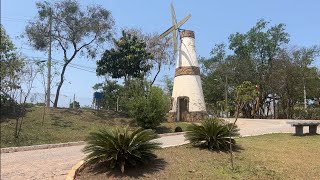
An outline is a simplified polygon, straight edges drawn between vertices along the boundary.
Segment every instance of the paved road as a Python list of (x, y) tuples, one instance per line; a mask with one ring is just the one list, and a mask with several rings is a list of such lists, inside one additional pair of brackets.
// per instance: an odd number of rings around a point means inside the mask
[[(65, 179), (66, 176), (71, 167), (81, 160), (85, 155), (80, 151), (84, 146), (70, 146), (72, 147), (67, 147), (48, 149), (7, 153), (1, 154), (1, 179), (6, 180), (11, 180), (42, 179)], [(240, 129), (240, 134), (243, 136), (256, 135), (269, 133), (286, 132), (295, 132), (292, 126), (286, 123), (291, 120), (263, 120), (243, 119), (239, 119), (237, 124)], [(187, 143), (185, 140), (183, 135), (177, 135), (173, 136), (168, 136), (159, 138), (158, 141), (163, 143), (163, 147), (179, 145)], [(318, 133), (320, 133), (320, 128), (318, 128)], [(309, 131), (306, 127), (305, 132)], [(227, 119), (232, 121), (235, 119)]]

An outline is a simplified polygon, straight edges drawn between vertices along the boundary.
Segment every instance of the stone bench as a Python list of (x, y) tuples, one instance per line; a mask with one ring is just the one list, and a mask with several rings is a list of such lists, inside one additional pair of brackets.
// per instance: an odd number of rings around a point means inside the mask
[(309, 134), (312, 135), (316, 135), (317, 133), (317, 126), (319, 126), (320, 124), (320, 122), (291, 122), (290, 124), (295, 127), (295, 134), (301, 136), (304, 134), (303, 131), (303, 127), (305, 126), (309, 126)]

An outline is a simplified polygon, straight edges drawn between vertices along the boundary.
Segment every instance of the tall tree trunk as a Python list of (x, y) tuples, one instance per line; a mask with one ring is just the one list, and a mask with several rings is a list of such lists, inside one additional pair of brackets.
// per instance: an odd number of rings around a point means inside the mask
[[(60, 81), (57, 88), (55, 99), (53, 106), (55, 108), (57, 108), (59, 98), (60, 90), (63, 84), (64, 80), (64, 75), (66, 68), (69, 63), (65, 63), (62, 70), (60, 77)], [(69, 60), (68, 62), (70, 62)]]
[(152, 86), (154, 83), (157, 77), (160, 72), (161, 68), (161, 64), (158, 64), (158, 67), (157, 72), (150, 86)]

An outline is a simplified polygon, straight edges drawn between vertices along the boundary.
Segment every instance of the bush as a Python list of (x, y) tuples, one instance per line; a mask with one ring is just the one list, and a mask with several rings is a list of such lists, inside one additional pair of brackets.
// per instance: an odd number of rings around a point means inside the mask
[(36, 103), (36, 106), (46, 106), (46, 104), (44, 103), (38, 103), (40, 102)]
[(74, 105), (77, 110), (78, 108), (79, 110), (80, 106), (79, 102), (75, 101), (73, 103), (72, 101), (69, 105), (69, 108), (73, 108)]
[(24, 116), (25, 115), (25, 111), (24, 111), (22, 106), (21, 105), (17, 103), (17, 101), (13, 99), (9, 96), (4, 94), (0, 94), (0, 102), (1, 106), (0, 107), (0, 119), (2, 120), (8, 118), (16, 118), (20, 116)]
[[(229, 128), (230, 130), (232, 128), (231, 132), (231, 136), (233, 137), (239, 135), (238, 132), (239, 131), (237, 127), (230, 123), (226, 123), (222, 120), (209, 118), (204, 121), (201, 125), (193, 124), (187, 127), (187, 130), (185, 136), (187, 140), (189, 140), (192, 144), (197, 145), (202, 145), (206, 146), (209, 150), (228, 150), (230, 145), (229, 140)], [(234, 145), (235, 141), (230, 142)]]
[(88, 136), (87, 144), (84, 149), (84, 153), (89, 153), (85, 159), (87, 163), (92, 164), (103, 162), (108, 162), (111, 168), (120, 167), (122, 173), (124, 172), (124, 168), (129, 165), (134, 166), (145, 163), (150, 162), (156, 158), (156, 155), (152, 151), (160, 147), (160, 143), (150, 142), (158, 136), (152, 130), (148, 129), (138, 129), (131, 133), (130, 134), (126, 128), (125, 129), (107, 130), (101, 130), (98, 132), (90, 133), (89, 138)]
[(293, 119), (298, 119), (315, 120), (320, 120), (320, 108), (308, 108), (307, 110), (303, 109), (294, 109), (293, 114)]
[(182, 128), (179, 126), (178, 125), (175, 129), (175, 132), (183, 132)]
[(147, 129), (149, 128), (153, 129), (157, 127), (164, 118), (169, 109), (168, 108), (169, 102), (167, 97), (166, 97), (161, 89), (156, 87), (152, 87), (149, 93), (146, 97), (142, 96), (136, 97), (132, 99), (129, 103), (129, 112), (130, 116), (134, 118), (139, 126)]

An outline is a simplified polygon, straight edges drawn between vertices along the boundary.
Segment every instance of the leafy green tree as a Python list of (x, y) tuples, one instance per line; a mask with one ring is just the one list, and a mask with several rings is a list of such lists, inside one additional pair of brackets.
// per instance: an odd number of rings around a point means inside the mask
[(173, 89), (173, 81), (171, 77), (170, 79), (168, 75), (165, 75), (162, 81), (166, 84), (165, 85), (164, 89), (166, 94), (171, 97)]
[[(259, 84), (261, 97), (260, 102), (264, 102), (266, 97), (271, 93), (274, 98), (275, 94), (274, 90), (275, 86), (276, 78), (272, 77), (272, 73), (274, 66), (274, 62), (281, 51), (281, 47), (289, 42), (289, 34), (285, 32), (285, 24), (279, 24), (272, 26), (268, 29), (268, 25), (270, 23), (264, 20), (259, 20), (254, 27), (250, 29), (247, 33), (237, 33), (230, 35), (229, 40), (229, 49), (233, 50), (236, 58), (239, 63), (243, 65), (252, 62), (254, 66), (251, 65), (251, 70), (247, 71), (248, 72), (256, 70), (256, 74), (257, 78), (249, 79), (245, 79), (254, 83), (258, 82)], [(239, 69), (234, 68), (234, 72), (239, 72)], [(244, 66), (241, 66), (240, 69), (248, 69)], [(239, 86), (242, 82), (238, 82)], [(262, 108), (260, 105), (260, 109)]]
[(168, 37), (162, 38), (160, 38), (158, 33), (144, 33), (139, 29), (125, 29), (126, 32), (136, 36), (140, 39), (143, 39), (146, 43), (146, 51), (152, 55), (152, 58), (148, 60), (152, 68), (151, 68), (155, 73), (154, 77), (150, 77), (151, 81), (150, 86), (152, 86), (156, 80), (163, 66), (171, 66), (174, 64), (174, 60), (172, 44), (172, 38)]
[(148, 129), (139, 129), (134, 131), (130, 133), (127, 129), (117, 129), (112, 131), (108, 130), (101, 130), (98, 132), (91, 132), (87, 140), (87, 144), (84, 149), (84, 151), (87, 155), (85, 159), (88, 164), (94, 164), (104, 162), (109, 162), (111, 168), (119, 168), (123, 174), (126, 166), (136, 166), (150, 162), (151, 162), (157, 157), (152, 151), (159, 148), (160, 144), (150, 140), (154, 140), (157, 136), (152, 130)]
[(279, 102), (278, 112), (282, 118), (293, 118), (293, 114), (295, 110), (294, 107), (300, 103), (304, 102), (305, 98), (309, 98), (311, 99), (316, 98), (319, 94), (319, 88), (320, 82), (319, 75), (316, 67), (311, 67), (311, 62), (317, 57), (318, 53), (317, 48), (313, 47), (309, 48), (305, 48), (283, 49), (278, 59), (274, 64), (273, 76), (277, 78), (274, 89), (277, 95), (280, 97)]
[(253, 106), (255, 102), (255, 98), (258, 96), (258, 92), (256, 86), (254, 85), (249, 81), (244, 81), (241, 85), (237, 86), (235, 91), (236, 93), (236, 119), (239, 115), (239, 112), (242, 111), (242, 114), (246, 116), (244, 117), (252, 117), (251, 110), (250, 108), (249, 109), (245, 107), (250, 107)]
[(136, 36), (122, 30), (122, 37), (118, 40), (113, 39), (115, 47), (105, 51), (101, 59), (97, 61), (97, 75), (101, 76), (105, 75), (109, 75), (113, 78), (124, 78), (126, 83), (129, 78), (139, 78), (143, 79), (146, 73), (150, 70), (152, 66), (147, 62), (152, 57), (151, 53), (147, 52), (146, 48), (146, 44), (144, 40), (140, 39)]
[(121, 98), (121, 97), (123, 90), (123, 86), (117, 83), (117, 81), (108, 80), (104, 83), (100, 83), (96, 84), (93, 88), (95, 90), (100, 90), (103, 94), (103, 98), (100, 103), (101, 106), (108, 109), (112, 109), (116, 110), (117, 108), (117, 104)]
[[(38, 11), (38, 16), (32, 21), (28, 23), (25, 30), (31, 46), (38, 50), (45, 51), (47, 48), (51, 38), (53, 46), (63, 52), (63, 60), (64, 62), (60, 76), (60, 80), (56, 91), (56, 95), (53, 106), (57, 108), (60, 91), (61, 88), (65, 79), (64, 76), (67, 66), (73, 61), (78, 54), (82, 55), (86, 55), (91, 58), (95, 58), (98, 50), (101, 45), (106, 42), (109, 41), (114, 23), (114, 21), (109, 11), (100, 6), (95, 5), (89, 6), (85, 9), (81, 9), (79, 2), (72, 0), (62, 0), (53, 3), (49, 1), (45, 1), (36, 3)], [(52, 24), (52, 31), (48, 30), (49, 24)]]
[(165, 95), (161, 89), (157, 87), (151, 87), (151, 89), (146, 96), (137, 96), (133, 98), (130, 99), (128, 106), (130, 116), (132, 116), (136, 121), (139, 126), (145, 128), (151, 128), (153, 129), (157, 127), (165, 118), (165, 116), (169, 109), (169, 99)]
[(1, 67), (0, 71), (1, 87), (1, 92), (7, 94), (7, 96), (11, 96), (12, 98), (12, 94), (13, 90), (19, 89), (21, 85), (20, 81), (23, 75), (23, 70), (25, 63), (24, 63), (22, 58), (17, 55), (16, 49), (12, 41), (11, 41), (4, 28), (1, 23), (0, 29), (1, 27), (1, 33), (0, 54), (1, 59), (0, 63)]

